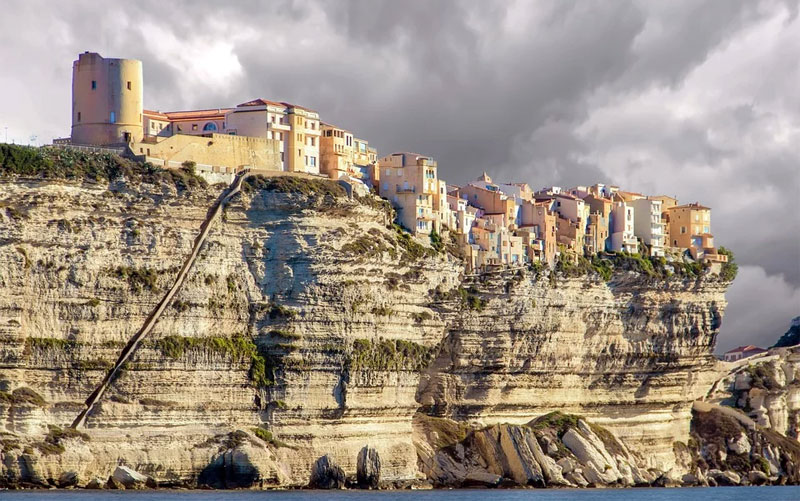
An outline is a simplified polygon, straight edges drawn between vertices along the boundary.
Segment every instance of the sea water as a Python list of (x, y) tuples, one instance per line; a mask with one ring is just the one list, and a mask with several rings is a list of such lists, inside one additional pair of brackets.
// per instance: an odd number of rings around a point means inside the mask
[(59, 491), (0, 491), (0, 500), (19, 501), (126, 501), (253, 501), (257, 500), (276, 501), (320, 501), (324, 500), (345, 501), (410, 501), (414, 500), (433, 501), (526, 501), (531, 500), (554, 501), (754, 501), (800, 501), (800, 486), (776, 487), (740, 487), (649, 489), (590, 489), (578, 490), (564, 489), (538, 490), (534, 489), (514, 490), (444, 490), (422, 491), (329, 491), (300, 490), (296, 491)]

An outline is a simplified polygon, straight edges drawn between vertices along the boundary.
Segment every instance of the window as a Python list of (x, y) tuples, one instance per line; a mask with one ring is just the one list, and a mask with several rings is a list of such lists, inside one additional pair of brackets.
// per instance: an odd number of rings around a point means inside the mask
[(210, 122), (206, 124), (205, 125), (203, 129), (205, 131), (216, 131), (217, 129), (216, 123)]
[(316, 166), (316, 157), (312, 156), (310, 158), (312, 168)]
[(78, 112), (77, 115), (77, 121), (80, 122), (81, 120), (81, 112)]
[(685, 234), (686, 232), (686, 228), (685, 226), (681, 226), (680, 230), (681, 234)]
[(116, 119), (115, 112), (113, 111), (110, 112), (109, 122), (113, 124), (116, 123)]
[(131, 81), (127, 81), (127, 90), (131, 90), (132, 88)]
[(192, 124), (192, 130), (194, 131), (198, 130), (198, 125), (196, 124)]
[(91, 83), (91, 89), (94, 90), (96, 89), (97, 85), (96, 81), (94, 80), (92, 80)]
[(182, 131), (182, 129), (181, 125), (177, 125), (177, 131), (180, 131), (178, 132)]
[(309, 164), (309, 158), (306, 154), (305, 159), (305, 165), (308, 166)]

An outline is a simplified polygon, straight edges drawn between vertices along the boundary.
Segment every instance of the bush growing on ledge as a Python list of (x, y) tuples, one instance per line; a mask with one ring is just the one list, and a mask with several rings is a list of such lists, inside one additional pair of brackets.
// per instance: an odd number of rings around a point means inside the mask
[(157, 288), (157, 282), (158, 274), (153, 270), (142, 268), (140, 269), (120, 266), (110, 271), (111, 275), (121, 280), (127, 281), (131, 289), (138, 294), (144, 288), (155, 292)]
[(206, 188), (207, 184), (205, 180), (185, 170), (165, 170), (148, 163), (138, 163), (114, 154), (86, 152), (68, 148), (46, 147), (33, 147), (16, 145), (0, 144), (0, 177), (14, 175), (52, 179), (103, 181), (109, 181), (123, 177), (133, 182), (160, 183), (171, 184), (181, 190), (199, 187)]
[(237, 361), (252, 357), (256, 352), (256, 347), (250, 338), (244, 336), (222, 337), (185, 337), (172, 335), (154, 341), (153, 346), (165, 356), (174, 359), (180, 359), (189, 351), (195, 350), (221, 354), (229, 356), (232, 360)]
[(381, 307), (375, 306), (377, 307), (373, 307), (371, 311), (373, 315), (380, 316), (389, 316), (393, 315), (394, 311), (390, 308), (385, 306), (379, 306)]
[(384, 340), (374, 341), (366, 339), (355, 339), (352, 350), (347, 361), (348, 368), (352, 370), (407, 370), (418, 371), (424, 369), (433, 357), (433, 349), (413, 342), (402, 340)]
[(577, 428), (579, 419), (583, 419), (579, 416), (570, 414), (566, 414), (559, 411), (554, 411), (539, 417), (528, 423), (529, 427), (534, 430), (543, 430), (551, 427), (557, 431), (559, 438), (570, 428)]
[(771, 372), (763, 365), (756, 365), (754, 366), (748, 366), (746, 370), (747, 374), (751, 377), (751, 387), (767, 390), (776, 390), (781, 388), (781, 385)]
[(272, 446), (276, 448), (288, 448), (295, 449), (292, 447), (288, 444), (280, 440), (276, 439), (270, 431), (262, 427), (252, 428), (253, 433), (260, 439)]
[(722, 264), (720, 270), (720, 276), (724, 281), (732, 282), (736, 277), (738, 273), (738, 264), (735, 263), (734, 253), (725, 247), (721, 247), (717, 250), (720, 255), (724, 255), (728, 257), (728, 261)]
[(0, 403), (6, 403), (12, 405), (26, 405), (24, 404), (33, 405), (39, 407), (45, 407), (47, 404), (44, 398), (39, 394), (33, 390), (27, 387), (24, 387), (16, 389), (10, 393), (0, 391)]
[(25, 346), (28, 351), (33, 349), (42, 350), (59, 350), (68, 352), (74, 349), (77, 345), (76, 341), (58, 338), (38, 338), (30, 337), (25, 340)]
[(431, 230), (430, 237), (431, 246), (437, 253), (441, 253), (444, 249), (444, 243), (435, 228)]
[(426, 311), (422, 311), (424, 312), (418, 312), (412, 313), (412, 318), (414, 319), (415, 323), (420, 324), (428, 320), (432, 320), (432, 315), (428, 312)]
[(411, 263), (425, 257), (436, 257), (437, 251), (432, 248), (427, 248), (418, 242), (407, 232), (399, 225), (393, 223), (392, 227), (395, 231), (397, 238), (397, 244), (401, 247), (404, 252), (401, 258), (401, 263)]
[(263, 191), (281, 193), (296, 193), (306, 195), (312, 195), (329, 196), (335, 198), (346, 197), (346, 190), (336, 182), (329, 180), (302, 178), (304, 177), (284, 176), (266, 177), (258, 175), (247, 178), (243, 184), (243, 190), (248, 193), (255, 191)]
[(297, 311), (291, 308), (280, 305), (275, 303), (271, 303), (268, 310), (268, 315), (271, 320), (274, 320), (280, 318), (288, 318), (290, 319), (296, 317), (298, 313)]

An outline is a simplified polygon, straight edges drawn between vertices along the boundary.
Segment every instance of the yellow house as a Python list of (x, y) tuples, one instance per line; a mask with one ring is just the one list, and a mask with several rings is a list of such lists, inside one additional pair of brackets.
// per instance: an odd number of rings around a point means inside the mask
[(304, 107), (283, 102), (278, 102), (261, 99), (256, 99), (239, 105), (228, 112), (225, 117), (226, 125), (225, 133), (243, 136), (256, 137), (276, 140), (280, 143), (281, 163), (282, 170), (293, 172), (320, 173), (320, 142), (321, 130), (318, 112)]
[(148, 110), (144, 110), (143, 119), (144, 135), (145, 139), (169, 137), (176, 134), (191, 135), (197, 136), (222, 133), (226, 127), (225, 116), (231, 110), (228, 108), (219, 108), (215, 109), (191, 110), (182, 111), (163, 112)]
[(692, 247), (701, 247), (702, 235), (711, 235), (711, 209), (696, 203), (675, 206), (668, 209), (669, 213), (670, 237), (671, 239), (670, 246), (685, 249)]
[(433, 229), (441, 231), (441, 214), (437, 202), (441, 198), (446, 205), (446, 193), (439, 193), (443, 190), (438, 179), (437, 164), (432, 158), (414, 153), (403, 152), (389, 155), (378, 160), (381, 172), (378, 189), (380, 196), (389, 200), (398, 211), (398, 219), (403, 226), (414, 234), (421, 233), (429, 234)]
[(321, 126), (320, 149), (320, 173), (324, 174), (333, 179), (338, 179), (346, 175), (354, 177), (363, 181), (374, 181), (373, 177), (375, 169), (373, 167), (377, 162), (377, 151), (369, 146), (367, 141), (356, 137), (349, 131), (323, 122)]

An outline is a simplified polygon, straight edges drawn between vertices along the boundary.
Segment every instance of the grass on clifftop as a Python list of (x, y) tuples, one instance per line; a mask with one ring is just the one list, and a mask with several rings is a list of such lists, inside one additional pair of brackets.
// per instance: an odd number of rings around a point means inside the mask
[(181, 190), (207, 186), (206, 181), (194, 174), (193, 169), (186, 168), (174, 170), (166, 170), (148, 163), (140, 163), (109, 153), (93, 153), (66, 148), (48, 147), (36, 147), (0, 144), (0, 178), (14, 175), (46, 179), (85, 180), (98, 182), (115, 180), (123, 177), (134, 183), (170, 184)]
[[(663, 279), (673, 275), (686, 278), (697, 278), (703, 275), (708, 265), (698, 262), (686, 262), (679, 260), (669, 262), (663, 257), (653, 257), (643, 256), (638, 253), (616, 252), (606, 252), (587, 258), (581, 255), (573, 259), (564, 254), (556, 261), (555, 271), (566, 277), (578, 277), (595, 273), (599, 275), (604, 281), (609, 281), (616, 271), (631, 271), (655, 278)], [(731, 280), (734, 278), (725, 278), (731, 273), (731, 269), (723, 266), (720, 276), (727, 280)], [(541, 273), (541, 266), (537, 267), (531, 266), (537, 273)]]
[(314, 195), (329, 196), (336, 198), (347, 196), (344, 188), (334, 181), (322, 179), (313, 179), (300, 177), (286, 176), (266, 177), (258, 175), (247, 178), (243, 184), (243, 191), (249, 193), (260, 190), (279, 193), (295, 193), (307, 195)]

